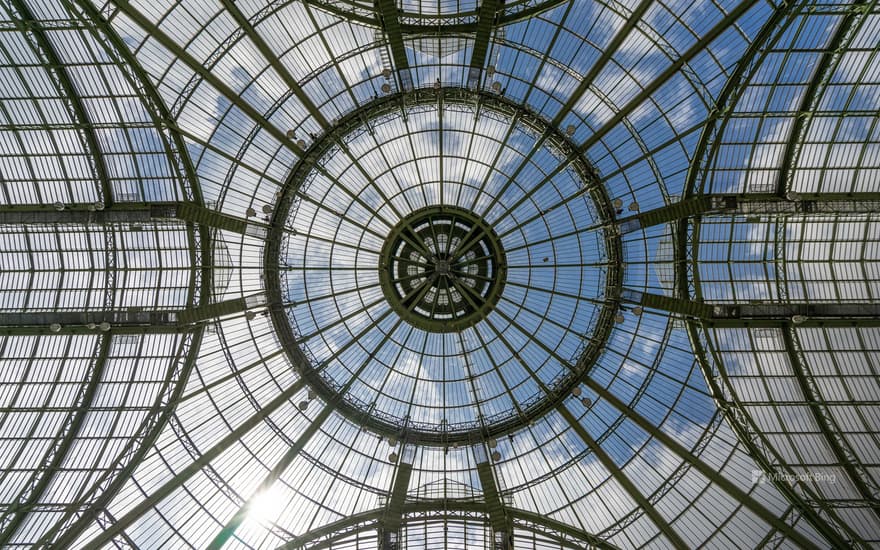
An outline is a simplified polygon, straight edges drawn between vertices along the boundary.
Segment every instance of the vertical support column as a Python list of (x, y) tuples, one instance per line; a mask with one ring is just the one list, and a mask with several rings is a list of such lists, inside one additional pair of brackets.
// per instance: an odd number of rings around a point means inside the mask
[(487, 513), (489, 517), (492, 533), (492, 550), (513, 550), (512, 533), (512, 526), (507, 517), (491, 464), (486, 449), (481, 442), (473, 446), (478, 475), (481, 483)]
[(468, 88), (475, 89), (479, 87), (480, 82), (489, 47), (489, 43), (494, 29), (495, 17), (496, 12), (500, 5), (500, 0), (483, 0), (478, 13), (477, 28), (474, 40), (473, 51), (468, 76)]
[(388, 41), (391, 51), (395, 69), (399, 79), (399, 86), (401, 91), (406, 92), (413, 90), (413, 82), (405, 49), (402, 31), (398, 13), (397, 5), (395, 0), (377, 0), (377, 5), (382, 22)]
[(400, 534), (400, 529), (402, 524), (403, 512), (408, 487), (412, 472), (412, 465), (414, 457), (415, 447), (402, 442), (397, 470), (379, 529), (379, 550), (403, 550)]

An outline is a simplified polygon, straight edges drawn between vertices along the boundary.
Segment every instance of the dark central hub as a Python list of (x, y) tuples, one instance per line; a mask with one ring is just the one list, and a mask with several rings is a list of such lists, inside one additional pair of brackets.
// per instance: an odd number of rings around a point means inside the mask
[(450, 269), (450, 265), (448, 260), (444, 259), (436, 259), (434, 263), (435, 267), (435, 273), (445, 276), (445, 275), (449, 274)]
[(458, 331), (473, 325), (487, 316), (499, 299), (506, 277), (505, 255), (499, 239), (490, 226), (479, 217), (463, 209), (452, 207), (430, 207), (413, 213), (402, 220), (391, 231), (382, 249), (380, 261), (380, 279), (385, 296), (398, 314), (413, 325), (431, 332), (447, 332)]

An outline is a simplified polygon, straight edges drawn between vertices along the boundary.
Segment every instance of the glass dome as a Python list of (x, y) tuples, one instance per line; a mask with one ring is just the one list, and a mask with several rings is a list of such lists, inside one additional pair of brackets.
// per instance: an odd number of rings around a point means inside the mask
[(513, 1), (199, 0), (4, 0), (0, 18), (0, 547), (17, 548), (561, 549), (566, 548), (880, 547), (880, 159), (880, 10), (872, 3), (519, 0)]

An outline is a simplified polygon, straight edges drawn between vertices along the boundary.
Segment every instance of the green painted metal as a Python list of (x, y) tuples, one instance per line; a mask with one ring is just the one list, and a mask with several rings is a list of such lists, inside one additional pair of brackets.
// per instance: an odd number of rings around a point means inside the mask
[(265, 306), (265, 296), (260, 293), (243, 297), (230, 299), (218, 302), (209, 303), (195, 308), (181, 311), (177, 313), (177, 324), (183, 326), (188, 325), (248, 311)]
[(266, 119), (264, 115), (242, 98), (225, 82), (196, 59), (172, 37), (154, 24), (127, 0), (113, 0), (116, 7), (160, 44), (171, 52), (180, 60), (220, 93), (279, 142), (300, 155), (302, 151), (295, 144), (291, 138), (283, 131)]
[[(704, 321), (699, 324), (692, 322), (687, 323), (688, 335), (711, 394), (741, 443), (758, 466), (767, 474), (782, 472), (792, 479), (796, 479), (796, 474), (785, 461), (783, 457), (758, 428), (753, 418), (746, 412), (735, 391), (725, 392), (721, 387), (732, 388), (723, 363), (715, 362), (718, 372), (716, 373), (698, 334), (701, 324), (704, 331), (708, 323)], [(841, 520), (833, 509), (824, 502), (816, 498), (813, 490), (809, 487), (797, 489), (781, 476), (770, 476), (771, 481), (776, 488), (818, 533), (841, 548), (851, 546), (850, 542), (857, 542), (864, 548), (863, 541)], [(785, 322), (775, 321), (775, 327), (784, 328)], [(849, 542), (843, 539), (841, 533), (845, 533), (849, 538)], [(830, 519), (834, 524), (829, 523), (826, 518)]]
[[(356, 111), (343, 117), (319, 140), (310, 147), (305, 158), (296, 163), (283, 187), (282, 195), (273, 211), (263, 259), (269, 304), (284, 304), (280, 283), (279, 255), (289, 211), (294, 200), (302, 199), (299, 189), (314, 168), (316, 161), (335, 148), (345, 135), (362, 127), (369, 119), (400, 113), (402, 106), (436, 105), (440, 102), (475, 106), (480, 111), (489, 109), (534, 128), (547, 128), (547, 121), (504, 96), (454, 87), (416, 89), (408, 93), (396, 93), (376, 98)], [(526, 410), (516, 411), (508, 419), (458, 431), (438, 431), (418, 430), (385, 420), (345, 400), (339, 402), (337, 408), (341, 414), (374, 432), (394, 438), (404, 435), (421, 444), (444, 446), (489, 438), (509, 433), (522, 427), (528, 418), (539, 418), (551, 410), (578, 382), (578, 375), (573, 373), (562, 378), (547, 398), (540, 400)], [(616, 305), (611, 297), (618, 295), (623, 275), (621, 261), (622, 245), (616, 231), (604, 231), (607, 258), (605, 299), (590, 340), (578, 361), (576, 371), (584, 376), (599, 355), (613, 328)], [(286, 309), (273, 306), (269, 310), (275, 330), (297, 369), (310, 379), (310, 385), (325, 399), (331, 399), (336, 391), (319, 376), (314, 376), (313, 369), (299, 347), (298, 339), (292, 332)], [(589, 185), (583, 190), (592, 197), (601, 218), (611, 220), (613, 215), (611, 203), (603, 186)], [(587, 161), (581, 158), (571, 165), (586, 182), (597, 176)], [(562, 150), (573, 150), (574, 145), (556, 131), (551, 131), (553, 141)], [(465, 289), (464, 296), (471, 297)]]
[(406, 456), (412, 452), (412, 447), (407, 451), (405, 442), (402, 447), (399, 460), (393, 482), (382, 519), (382, 526), (383, 532), (399, 533), (405, 511), (405, 504), (410, 481), (413, 470), (411, 460)]
[(83, 381), (82, 388), (75, 407), (69, 412), (67, 420), (40, 461), (40, 468), (35, 471), (31, 479), (11, 502), (15, 502), (0, 521), (0, 547), (6, 547), (27, 517), (29, 510), (41, 500), (46, 490), (67, 457), (71, 447), (80, 434), (81, 427), (87, 414), (92, 410), (97, 390), (104, 378), (104, 373), (111, 347), (112, 336), (106, 334), (97, 345), (97, 353), (87, 377)]
[(638, 489), (635, 484), (615, 463), (611, 457), (589, 434), (583, 426), (565, 406), (559, 405), (556, 409), (596, 456), (605, 468), (640, 508), (646, 513), (672, 546), (679, 549), (685, 549), (689, 547), (663, 517), (660, 512)]
[[(384, 295), (397, 314), (414, 326), (430, 332), (457, 332), (473, 325), (486, 317), (498, 302), (506, 281), (506, 257), (500, 241), (490, 225), (470, 212), (452, 206), (437, 206), (419, 210), (400, 221), (390, 232), (380, 253), (379, 277)], [(461, 295), (469, 303), (456, 305), (452, 295)], [(469, 261), (464, 256), (471, 251), (478, 257)], [(441, 303), (441, 297), (445, 293), (449, 303)], [(423, 261), (412, 261), (412, 254), (417, 255)], [(479, 291), (472, 290), (468, 283), (472, 281)], [(472, 274), (467, 269), (477, 266), (476, 273)], [(445, 250), (439, 249), (444, 238)], [(451, 248), (457, 241), (458, 247)]]
[(65, 205), (62, 210), (58, 210), (52, 205), (10, 205), (0, 208), (0, 224), (17, 225), (42, 224), (81, 224), (85, 225), (96, 224), (126, 224), (147, 222), (164, 216), (154, 216), (149, 205), (140, 203), (136, 204), (118, 203), (109, 207), (97, 209), (95, 205)]
[(264, 238), (268, 235), (267, 225), (262, 223), (237, 217), (191, 203), (177, 203), (176, 217), (182, 220), (213, 228), (224, 230), (260, 239)]
[(849, 12), (841, 20), (826, 46), (804, 93), (798, 110), (802, 116), (795, 117), (787, 145), (781, 157), (779, 174), (777, 180), (777, 194), (782, 197), (791, 189), (794, 173), (799, 160), (805, 133), (822, 96), (844, 54), (848, 50), (847, 46), (854, 40), (858, 30), (869, 19), (865, 16), (876, 6), (877, 1), (854, 0), (849, 7)]
[(127, 224), (176, 219), (206, 227), (220, 229), (257, 238), (264, 238), (267, 234), (267, 225), (259, 222), (234, 216), (210, 209), (193, 202), (164, 202), (162, 203), (118, 203), (110, 207), (97, 209), (92, 205), (71, 205), (59, 210), (52, 205), (22, 205), (0, 208), (0, 224)]
[(868, 507), (880, 520), (880, 490), (843, 435), (843, 431), (828, 409), (828, 404), (817, 385), (808, 372), (808, 366), (801, 354), (796, 330), (792, 323), (781, 330), (782, 338), (792, 371), (802, 394), (820, 431), (834, 455), (837, 463), (845, 470), (850, 481), (865, 502), (870, 503)]
[[(460, 11), (447, 14), (427, 14), (403, 11), (399, 12), (401, 23), (401, 29), (404, 34), (434, 34), (439, 30), (444, 33), (457, 34), (467, 34), (476, 32), (479, 10)], [(351, 21), (370, 27), (381, 27), (381, 11), (374, 8), (365, 12), (363, 3), (345, 2), (336, 2), (324, 0), (305, 0), (304, 3)], [(546, 0), (535, 2), (529, 1), (517, 2), (516, 9), (510, 9), (509, 4), (499, 4), (496, 14), (496, 19), (499, 25), (505, 25), (525, 20), (552, 9), (571, 0)]]
[(375, 4), (383, 28), (386, 34), (395, 67), (394, 68), (398, 78), (399, 89), (405, 92), (413, 89), (413, 79), (410, 70), (399, 17), (399, 11), (396, 0), (377, 0)]
[(97, 334), (103, 332), (141, 334), (154, 332), (161, 333), (172, 333), (209, 320), (246, 311), (265, 305), (265, 298), (261, 293), (249, 296), (231, 299), (184, 310), (117, 310), (26, 312), (0, 312), (0, 334), (18, 335), (45, 334)]
[(686, 300), (624, 288), (621, 293), (621, 300), (624, 302), (685, 316), (699, 318), (711, 319), (721, 314), (726, 317), (727, 310), (719, 308), (716, 310), (715, 306), (690, 300)]
[[(15, 335), (60, 334), (97, 334), (101, 332), (127, 333), (174, 332), (178, 327), (175, 311), (105, 311), (97, 310), (93, 311), (8, 312), (0, 313), (0, 334)], [(102, 328), (103, 322), (110, 323)]]
[(774, 302), (741, 304), (737, 303), (708, 303), (692, 300), (687, 300), (624, 288), (621, 293), (621, 301), (682, 316), (699, 319), (707, 326), (777, 326), (781, 323), (792, 322), (799, 326), (815, 326), (828, 323), (846, 326), (866, 325), (870, 326), (880, 320), (880, 304), (839, 302), (829, 303), (782, 303)]
[(333, 407), (328, 404), (322, 408), (321, 412), (315, 416), (294, 443), (288, 449), (282, 457), (272, 469), (264, 478), (255, 491), (245, 504), (241, 506), (207, 546), (207, 550), (217, 550), (223, 547), (234, 534), (237, 528), (246, 520), (255, 499), (273, 486), (327, 419), (333, 411)]
[(628, 233), (640, 229), (645, 228), (702, 214), (711, 210), (715, 204), (712, 197), (704, 195), (672, 203), (659, 208), (643, 212), (636, 215), (620, 219), (618, 223), (621, 233)]
[(404, 511), (404, 503), (409, 480), (411, 476), (413, 468), (411, 464), (400, 463), (398, 469), (386, 511), (385, 521), (387, 529), (397, 529), (401, 524)]
[(493, 532), (498, 533), (509, 533), (510, 529), (505, 510), (491, 464), (488, 460), (477, 463), (476, 467), (483, 493), (483, 499)]
[(121, 533), (139, 518), (152, 509), (185, 483), (203, 468), (232, 446), (245, 435), (261, 423), (264, 419), (287, 403), (306, 386), (304, 379), (299, 379), (279, 393), (261, 409), (257, 411), (241, 424), (219, 440), (206, 451), (196, 460), (181, 470), (142, 501), (134, 506), (114, 523), (83, 546), (89, 548), (98, 548), (110, 542), (117, 535)]
[(103, 151), (99, 144), (94, 127), (82, 101), (81, 94), (76, 88), (45, 31), (34, 17), (24, 0), (6, 0), (11, 6), (7, 6), (6, 10), (23, 35), (32, 37), (34, 41), (33, 46), (35, 55), (44, 59), (44, 67), (54, 78), (60, 94), (78, 125), (77, 132), (90, 156), (89, 162), (98, 183), (103, 204), (108, 206), (113, 203), (112, 188), (106, 166)]
[(478, 10), (477, 20), (472, 53), (468, 75), (468, 87), (473, 89), (479, 87), (480, 82), (489, 49), (489, 45), (495, 25), (495, 19), (497, 10), (502, 4), (501, 0), (483, 0)]
[(654, 0), (641, 0), (624, 23), (617, 31), (607, 46), (603, 48), (600, 56), (592, 64), (581, 80), (577, 88), (571, 95), (554, 119), (550, 126), (557, 127), (563, 122), (566, 115), (571, 111), (593, 84), (595, 80), (631, 34), (650, 6), (654, 4)]
[(785, 198), (770, 194), (739, 194), (733, 195), (715, 194), (701, 195), (685, 199), (654, 209), (619, 219), (617, 223), (621, 233), (626, 234), (640, 229), (699, 216), (717, 215), (766, 216), (779, 217), (801, 215), (866, 215), (880, 211), (880, 192), (856, 192), (854, 193), (788, 193)]
[[(284, 545), (279, 546), (276, 550), (316, 549), (321, 547), (319, 540), (341, 532), (352, 534), (352, 527), (360, 527), (356, 530), (372, 530), (379, 526), (379, 522), (385, 512), (383, 508), (351, 515), (340, 520), (310, 531), (296, 537)], [(529, 524), (545, 527), (547, 531), (559, 533), (577, 540), (587, 547), (606, 550), (617, 550), (616, 546), (596, 535), (575, 528), (568, 524), (557, 521), (546, 515), (509, 507), (506, 511), (514, 522), (515, 527), (527, 529)], [(414, 521), (419, 520), (419, 515), (436, 511), (447, 512), (468, 512), (486, 515), (485, 504), (481, 502), (446, 500), (439, 507), (437, 502), (423, 501), (409, 503), (406, 508), (407, 514)], [(488, 520), (487, 514), (484, 518)]]
[(244, 15), (233, 0), (221, 0), (219, 1), (245, 33), (264, 58), (268, 61), (270, 65), (281, 78), (309, 113), (321, 127), (326, 127), (330, 124), (311, 99), (303, 90), (299, 83), (295, 80), (287, 69), (281, 62), (277, 54), (271, 49), (262, 36), (256, 31), (251, 23)]
[[(656, 426), (649, 420), (634, 410), (599, 383), (588, 377), (584, 382), (586, 386), (609, 404), (634, 422), (637, 426), (671, 451), (730, 496), (766, 523), (784, 534), (796, 544), (804, 548), (817, 550), (820, 548), (803, 534), (777, 517), (774, 513), (717, 471), (713, 466), (708, 464), (695, 455), (663, 430)], [(843, 543), (838, 537), (831, 542)]]

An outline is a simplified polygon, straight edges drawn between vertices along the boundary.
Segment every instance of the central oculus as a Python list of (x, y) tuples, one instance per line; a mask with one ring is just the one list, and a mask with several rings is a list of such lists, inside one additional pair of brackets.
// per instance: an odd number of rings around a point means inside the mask
[(430, 332), (455, 332), (471, 326), (484, 319), (497, 303), (505, 284), (506, 272), (506, 258), (499, 238), (486, 222), (471, 212), (457, 207), (436, 206), (422, 209), (407, 216), (392, 228), (382, 248), (380, 256), (379, 275), (383, 292), (394, 310), (410, 324)]

